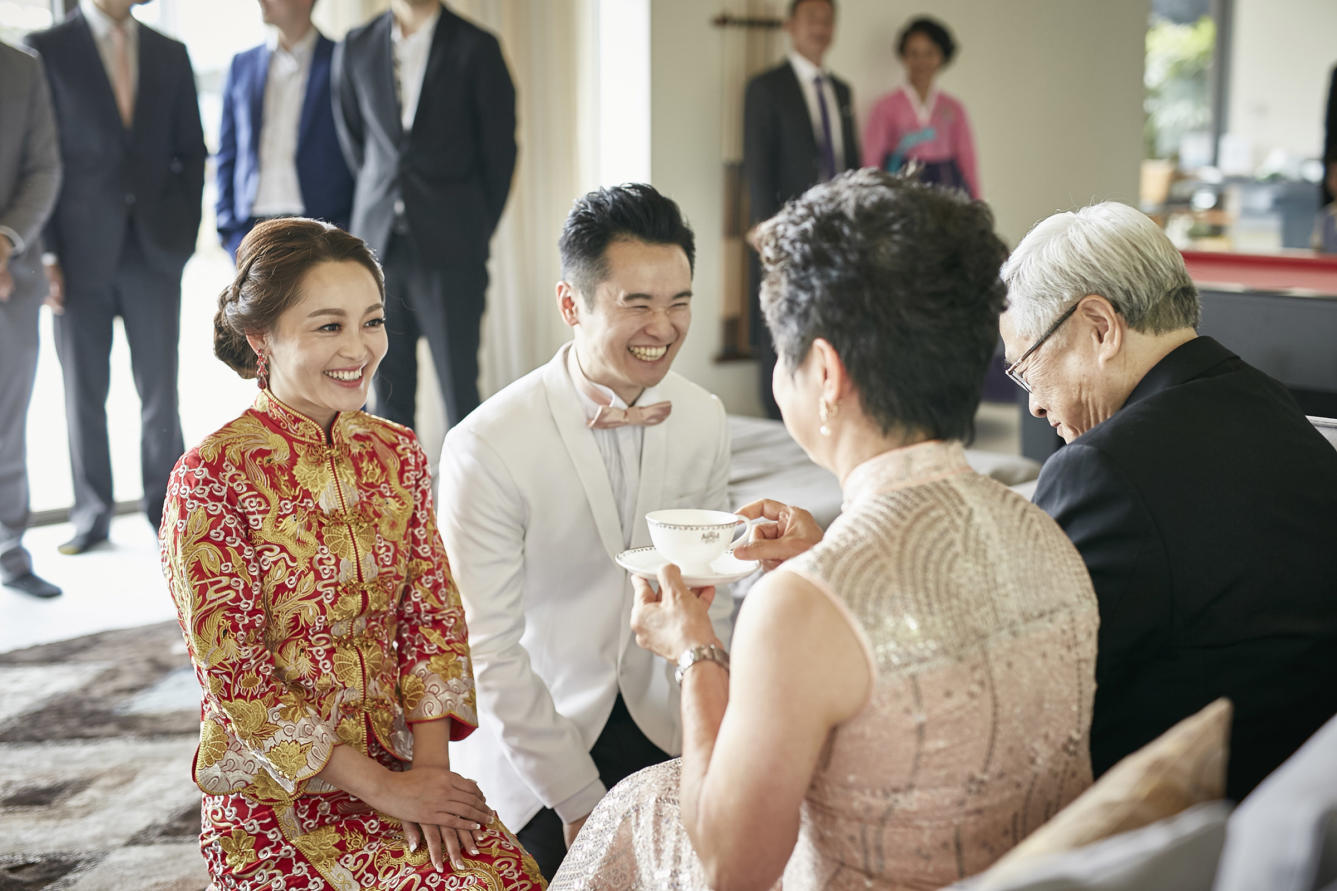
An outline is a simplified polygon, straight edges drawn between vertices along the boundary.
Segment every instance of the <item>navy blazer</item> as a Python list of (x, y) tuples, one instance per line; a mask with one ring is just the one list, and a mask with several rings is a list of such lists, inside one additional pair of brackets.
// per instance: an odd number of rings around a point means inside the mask
[[(221, 242), (233, 253), (248, 230), (259, 182), (259, 155), (265, 90), (271, 51), (264, 43), (233, 56), (224, 90), (216, 166), (217, 197), (216, 218)], [(304, 215), (348, 229), (354, 182), (339, 145), (332, 106), (330, 80), (334, 42), (318, 34), (307, 81), (299, 123), (296, 164)]]
[(146, 260), (167, 274), (176, 277), (195, 248), (202, 215), (202, 192), (206, 156), (192, 67), (184, 45), (142, 24), (138, 24), (138, 79), (132, 127), (124, 126), (90, 26), (77, 10), (63, 22), (47, 30), (27, 35), (26, 42), (41, 54), (59, 130), (64, 179), (58, 202), (44, 232), (45, 247), (59, 255), (68, 292), (97, 288), (115, 273), (130, 221)]
[(1239, 800), (1337, 712), (1337, 451), (1312, 427), (1283, 386), (1247, 364), (1210, 337), (1201, 336), (1175, 349), (1143, 377), (1120, 410), (1049, 457), (1040, 474), (1034, 500), (1064, 528), (1088, 566), (1099, 604), (1100, 618), (1091, 745), (1092, 763), (1096, 775), (1221, 695), (1234, 701), (1227, 780), (1227, 796)]
[(384, 258), (398, 213), (403, 213), (423, 261), (441, 268), (482, 266), (487, 260), (490, 238), (498, 223), (508, 196), (517, 155), (514, 87), (496, 37), (443, 7), (432, 41), (412, 129), (405, 134), (394, 81), (391, 33), (393, 17), (390, 11), (349, 32), (335, 50), (332, 76), (336, 121), (343, 150), (356, 179), (350, 231), (367, 241)]

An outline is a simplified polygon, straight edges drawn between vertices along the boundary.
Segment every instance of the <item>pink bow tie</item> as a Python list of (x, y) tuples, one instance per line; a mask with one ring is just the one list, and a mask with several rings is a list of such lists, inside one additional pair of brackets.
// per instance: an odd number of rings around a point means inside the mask
[(588, 427), (595, 429), (608, 429), (631, 425), (653, 426), (663, 422), (671, 413), (671, 401), (663, 401), (643, 406), (632, 406), (626, 409), (622, 409), (609, 406), (600, 406), (595, 415), (588, 423)]

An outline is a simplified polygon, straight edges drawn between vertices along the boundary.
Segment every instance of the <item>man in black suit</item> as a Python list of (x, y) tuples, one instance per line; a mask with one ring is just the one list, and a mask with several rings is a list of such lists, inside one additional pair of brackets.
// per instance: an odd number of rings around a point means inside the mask
[(1226, 793), (1238, 801), (1337, 711), (1337, 453), (1306, 419), (1286, 390), (1211, 338), (1196, 335), (1200, 302), (1181, 257), (1158, 227), (1134, 208), (1110, 202), (1042, 220), (1020, 244), (1002, 270), (1010, 301), (1000, 325), (1012, 378), (1029, 391), (1031, 413), (1050, 422), (1067, 444), (1045, 462), (1034, 500), (1061, 524), (1083, 556), (1092, 577), (1101, 612), (1091, 747), (1097, 775), (1220, 695), (1235, 702)]
[(415, 422), (418, 338), (426, 336), (446, 403), (447, 421), (453, 425), (477, 405), (478, 347), (486, 286), (489, 243), (505, 205), (516, 160), (514, 89), (496, 38), (447, 9), (437, 0), (392, 0), (390, 10), (349, 33), (335, 51), (332, 76), (337, 127), (344, 152), (356, 181), (350, 230), (368, 242), (380, 256), (386, 275), (389, 350), (375, 381), (378, 414), (408, 426)]
[[(850, 87), (821, 66), (834, 35), (835, 0), (791, 0), (786, 27), (793, 48), (784, 62), (752, 78), (746, 87), (744, 117), (744, 174), (747, 182), (752, 225), (770, 218), (790, 199), (842, 171), (859, 167), (859, 152)], [(780, 415), (771, 390), (771, 378), (776, 356), (760, 311), (758, 292), (761, 271), (754, 255), (751, 264), (750, 330), (760, 369), (760, 398), (768, 416), (779, 419)]]
[(183, 450), (177, 388), (181, 273), (197, 242), (206, 154), (192, 70), (185, 46), (135, 21), (129, 11), (142, 0), (84, 0), (64, 23), (27, 38), (42, 57), (58, 125), (65, 182), (45, 233), (51, 299), (64, 308), (54, 328), (63, 371), (74, 489), (73, 538), (59, 547), (62, 553), (79, 554), (106, 539), (114, 506), (105, 403), (109, 385), (109, 357), (115, 316), (121, 316), (131, 352), (133, 377), (141, 402), (141, 460), (145, 512), (156, 530), (171, 470)]

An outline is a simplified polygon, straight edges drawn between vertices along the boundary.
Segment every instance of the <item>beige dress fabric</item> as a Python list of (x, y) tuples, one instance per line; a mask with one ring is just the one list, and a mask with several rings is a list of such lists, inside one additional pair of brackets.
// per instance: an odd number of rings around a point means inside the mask
[[(959, 443), (934, 441), (883, 453), (857, 467), (845, 481), (845, 507), (820, 544), (776, 570), (798, 573), (834, 599), (864, 643), (875, 682), (869, 700), (857, 715), (832, 731), (802, 805), (800, 834), (781, 881), (786, 889), (936, 889), (986, 868), (1085, 789), (1091, 782), (1088, 742), (1098, 621), (1095, 596), (1082, 560), (1060, 528), (1046, 514), (1003, 486), (970, 470)], [(592, 815), (551, 887), (555, 889), (707, 888), (705, 877), (678, 817), (679, 761), (638, 772), (611, 791)]]

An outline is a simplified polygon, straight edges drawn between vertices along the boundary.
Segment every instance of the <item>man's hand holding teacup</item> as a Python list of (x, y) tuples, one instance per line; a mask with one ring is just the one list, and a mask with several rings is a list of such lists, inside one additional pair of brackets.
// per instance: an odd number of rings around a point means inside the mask
[(659, 589), (657, 593), (646, 579), (636, 576), (632, 579), (636, 596), (631, 617), (631, 625), (638, 645), (674, 663), (685, 650), (698, 645), (721, 645), (710, 620), (708, 610), (715, 597), (715, 586), (691, 589), (684, 583), (680, 569), (675, 564), (666, 564), (658, 570)]
[(768, 499), (762, 499), (739, 508), (737, 513), (751, 520), (762, 518), (775, 521), (771, 523), (760, 523), (753, 526), (750, 540), (735, 547), (732, 552), (738, 560), (758, 560), (766, 571), (772, 570), (788, 559), (806, 551), (822, 539), (824, 532), (807, 510)]

